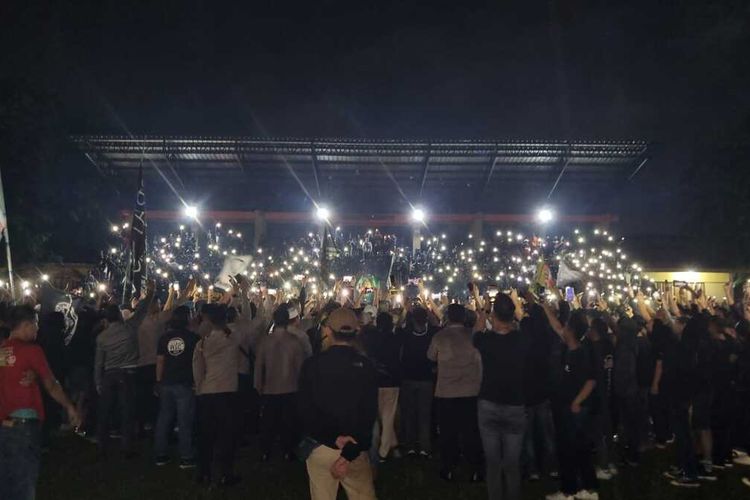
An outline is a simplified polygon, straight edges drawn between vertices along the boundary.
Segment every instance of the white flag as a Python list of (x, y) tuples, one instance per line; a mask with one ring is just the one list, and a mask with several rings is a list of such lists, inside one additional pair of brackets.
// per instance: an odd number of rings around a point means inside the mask
[(229, 277), (233, 277), (238, 274), (242, 274), (250, 265), (253, 259), (253, 255), (233, 255), (225, 259), (222, 269), (215, 282), (213, 287), (225, 290), (230, 290), (232, 287)]
[(586, 280), (587, 276), (585, 272), (576, 269), (569, 265), (564, 257), (560, 262), (557, 275), (557, 280), (556, 284), (558, 288), (563, 287), (578, 282), (582, 282)]

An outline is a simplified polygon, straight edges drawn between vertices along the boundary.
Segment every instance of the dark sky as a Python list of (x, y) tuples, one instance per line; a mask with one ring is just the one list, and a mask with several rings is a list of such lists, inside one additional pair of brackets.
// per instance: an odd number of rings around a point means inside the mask
[(81, 0), (21, 8), (9, 34), (25, 71), (41, 74), (59, 94), (71, 131), (196, 134), (242, 134), (280, 136), (448, 137), (452, 138), (547, 137), (646, 138), (661, 142), (729, 130), (745, 117), (749, 106), (747, 69), (748, 13), (742, 2), (567, 1), (417, 2), (228, 2)]
[[(540, 139), (646, 139), (658, 145), (659, 154), (647, 164), (632, 187), (622, 190), (623, 203), (641, 233), (689, 231), (689, 218), (702, 209), (690, 204), (691, 192), (680, 194), (681, 178), (696, 145), (747, 142), (750, 133), (750, 65), (747, 60), (750, 43), (750, 3), (745, 0), (663, 2), (651, 0), (442, 2), (272, 1), (265, 2), (76, 0), (51, 2), (3, 2), (0, 6), (0, 81), (49, 97), (53, 103), (27, 122), (49, 120), (49, 127), (62, 137), (70, 133), (134, 133), (314, 137)], [(11, 189), (26, 173), (10, 178)], [(730, 163), (728, 183), (735, 167)]]

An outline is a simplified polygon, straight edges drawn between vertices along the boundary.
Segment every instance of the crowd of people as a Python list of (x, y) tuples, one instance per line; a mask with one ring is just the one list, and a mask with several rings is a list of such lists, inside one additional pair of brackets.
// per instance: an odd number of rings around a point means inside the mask
[[(153, 439), (153, 463), (161, 467), (174, 460), (170, 446), (176, 433), (178, 467), (196, 470), (196, 481), (210, 488), (230, 487), (241, 479), (234, 463), (237, 448), (257, 434), (260, 460), (300, 460), (306, 463), (312, 500), (335, 499), (340, 485), (351, 499), (374, 499), (379, 464), (404, 458), (440, 460), (439, 480), (485, 482), (489, 499), (521, 499), (524, 482), (545, 476), (559, 479), (559, 491), (548, 494), (548, 500), (598, 499), (598, 482), (611, 480), (622, 467), (640, 467), (642, 453), (651, 447), (672, 449), (674, 466), (663, 472), (664, 480), (679, 488), (700, 488), (703, 483), (724, 480), (721, 472), (738, 464), (750, 466), (750, 307), (728, 287), (725, 304), (714, 303), (699, 289), (666, 290), (656, 302), (635, 291), (619, 303), (568, 297), (551, 284), (541, 296), (527, 288), (502, 292), (470, 283), (464, 300), (427, 294), (422, 283), (414, 283), (419, 291), (406, 297), (396, 291), (342, 293), (348, 284), (337, 282), (331, 294), (312, 293), (303, 278), (298, 292), (276, 290), (274, 295), (237, 275), (229, 291), (171, 287), (163, 304), (152, 281), (126, 308), (102, 293), (80, 307), (76, 332), (68, 345), (62, 344), (64, 323), (57, 312), (38, 317), (33, 303), (2, 304), (0, 358), (0, 498), (12, 500), (33, 498), (42, 447), (51, 430), (63, 424), (96, 443), (103, 463), (115, 452), (134, 458), (138, 439)], [(471, 475), (460, 479), (460, 461), (466, 462)]]

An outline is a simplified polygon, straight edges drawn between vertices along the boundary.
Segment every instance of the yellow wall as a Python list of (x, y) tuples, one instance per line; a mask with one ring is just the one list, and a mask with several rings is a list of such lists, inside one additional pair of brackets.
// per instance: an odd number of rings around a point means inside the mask
[(643, 272), (656, 283), (666, 281), (670, 282), (677, 281), (682, 281), (690, 283), (704, 283), (708, 295), (718, 297), (720, 300), (724, 295), (724, 283), (731, 281), (732, 275), (728, 272), (689, 271), (683, 270), (678, 271), (658, 270), (649, 270)]

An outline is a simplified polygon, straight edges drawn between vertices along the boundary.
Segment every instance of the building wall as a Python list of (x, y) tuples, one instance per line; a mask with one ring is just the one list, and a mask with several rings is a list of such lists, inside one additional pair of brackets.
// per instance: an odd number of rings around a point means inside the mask
[(732, 281), (732, 272), (668, 270), (658, 269), (649, 270), (645, 273), (655, 282), (658, 283), (666, 281), (671, 284), (674, 282), (686, 282), (690, 284), (696, 283), (705, 286), (708, 295), (722, 299), (725, 294), (724, 287), (725, 283)]

